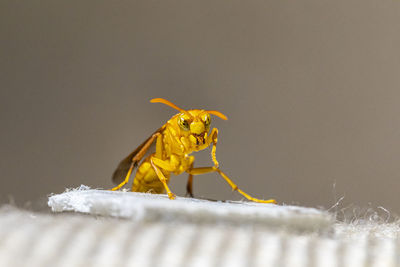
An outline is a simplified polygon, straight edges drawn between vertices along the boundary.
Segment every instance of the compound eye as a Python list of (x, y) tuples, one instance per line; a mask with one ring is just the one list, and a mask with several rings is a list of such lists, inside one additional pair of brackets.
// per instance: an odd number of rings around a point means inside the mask
[(185, 118), (181, 117), (178, 119), (178, 123), (181, 128), (186, 131), (188, 131), (190, 127), (189, 128), (189, 123)]
[(203, 119), (205, 127), (208, 129), (210, 126), (211, 121), (210, 116), (209, 114), (205, 114), (202, 119)]

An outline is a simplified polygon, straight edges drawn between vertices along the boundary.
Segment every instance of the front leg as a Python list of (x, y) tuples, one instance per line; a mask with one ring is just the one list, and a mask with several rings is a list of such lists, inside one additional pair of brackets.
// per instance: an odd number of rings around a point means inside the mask
[(219, 169), (214, 167), (200, 167), (198, 168), (192, 168), (191, 170), (187, 170), (188, 173), (194, 175), (207, 174), (205, 173), (217, 172), (231, 187), (233, 191), (236, 191), (249, 200), (254, 202), (261, 203), (270, 203), (277, 204), (276, 200), (272, 199), (266, 200), (254, 198), (239, 188), (226, 174)]
[(208, 147), (212, 142), (212, 149), (211, 153), (213, 164), (214, 162), (214, 167), (217, 168), (219, 167), (219, 164), (216, 158), (216, 148), (218, 137), (218, 130), (217, 128), (213, 128), (210, 135), (209, 136), (207, 141)]
[[(216, 147), (218, 134), (218, 130), (217, 128), (213, 128), (209, 136), (207, 137), (206, 142), (203, 148), (201, 149), (204, 149), (212, 144), (212, 149), (211, 154), (215, 169), (218, 169), (219, 165), (218, 161), (216, 159)], [(194, 197), (193, 192), (193, 175), (191, 172), (192, 168), (193, 170), (194, 157), (192, 156), (191, 155), (190, 160), (189, 167), (187, 171), (189, 174), (186, 189), (186, 196), (192, 197), (193, 198)]]

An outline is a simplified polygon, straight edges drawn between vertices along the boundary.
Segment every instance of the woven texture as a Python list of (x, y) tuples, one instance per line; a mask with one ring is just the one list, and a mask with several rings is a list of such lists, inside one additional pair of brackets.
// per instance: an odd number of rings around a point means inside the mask
[[(161, 266), (219, 266), (241, 266), (283, 266), (338, 267), (377, 266), (381, 267), (392, 266), (400, 266), (399, 241), (399, 227), (395, 224), (383, 224), (367, 223), (354, 225), (331, 222), (329, 227), (324, 226), (322, 230), (296, 231), (287, 227), (278, 228), (258, 223), (254, 225), (250, 220), (240, 224), (233, 224), (226, 220), (200, 222), (159, 219), (146, 220), (146, 216), (133, 220), (129, 217), (123, 218), (88, 215), (80, 215), (76, 213), (42, 214), (4, 207), (0, 211), (0, 266), (50, 266), (54, 267), (63, 266), (73, 267), (130, 266), (152, 267)], [(236, 205), (228, 202), (223, 205)], [(286, 220), (294, 219), (289, 216)]]

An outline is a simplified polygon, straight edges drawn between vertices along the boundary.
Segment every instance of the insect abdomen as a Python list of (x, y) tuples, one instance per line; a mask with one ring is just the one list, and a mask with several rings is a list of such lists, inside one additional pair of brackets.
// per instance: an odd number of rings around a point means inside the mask
[[(158, 177), (155, 172), (150, 163), (150, 156), (145, 159), (139, 167), (135, 175), (132, 186), (132, 192), (145, 192), (156, 193), (161, 194), (159, 193), (164, 193), (165, 189), (163, 185)], [(168, 183), (170, 177), (170, 173), (161, 169)]]

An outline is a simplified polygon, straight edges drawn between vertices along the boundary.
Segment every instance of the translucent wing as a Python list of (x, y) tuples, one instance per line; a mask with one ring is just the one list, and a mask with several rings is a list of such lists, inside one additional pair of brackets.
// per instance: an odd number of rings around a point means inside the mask
[(117, 167), (112, 176), (112, 181), (116, 184), (120, 184), (125, 178), (128, 172), (128, 171), (132, 165), (136, 168), (138, 164), (147, 153), (145, 153), (152, 150), (154, 150), (149, 148), (155, 147), (155, 142), (159, 133), (165, 128), (163, 127), (162, 127), (156, 131), (146, 140), (131, 153), (119, 163), (118, 167)]

